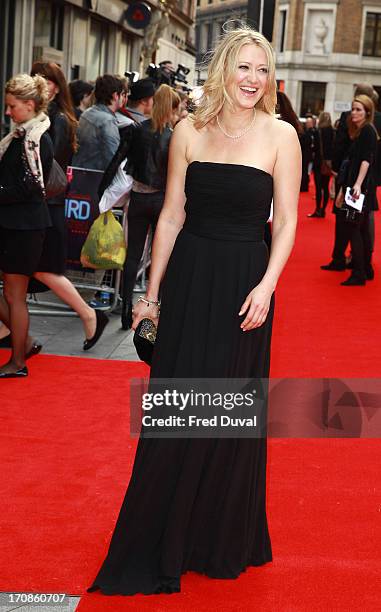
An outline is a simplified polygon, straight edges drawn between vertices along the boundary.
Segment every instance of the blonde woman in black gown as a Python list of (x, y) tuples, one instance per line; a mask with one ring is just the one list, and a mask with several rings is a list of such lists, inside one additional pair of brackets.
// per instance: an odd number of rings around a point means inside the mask
[[(145, 296), (150, 303), (139, 302), (134, 308), (134, 329), (145, 315), (158, 322), (158, 299), (161, 286), (161, 308), (157, 338), (151, 371), (152, 378), (247, 378), (268, 377), (275, 287), (294, 244), (301, 171), (301, 158), (298, 137), (293, 127), (275, 118), (276, 88), (273, 52), (267, 40), (258, 32), (246, 28), (228, 32), (216, 49), (212, 58), (202, 100), (193, 119), (186, 118), (176, 126), (170, 147), (169, 170), (165, 201), (155, 235), (149, 287)], [(266, 439), (229, 438), (169, 439), (140, 437), (132, 475), (113, 535), (108, 554), (90, 590), (100, 589), (104, 594), (165, 593), (179, 592), (182, 573), (191, 570), (216, 578), (237, 578), (247, 567), (260, 565), (273, 560), (266, 516)], [(274, 197), (273, 239), (270, 259), (262, 236)]]

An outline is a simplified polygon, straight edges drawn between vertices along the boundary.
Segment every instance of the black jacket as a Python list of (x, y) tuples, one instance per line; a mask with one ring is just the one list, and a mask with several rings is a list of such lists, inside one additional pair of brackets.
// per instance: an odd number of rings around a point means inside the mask
[[(35, 181), (28, 180), (26, 162), (23, 158), (23, 139), (15, 138), (10, 144), (0, 163), (0, 226), (9, 229), (30, 230), (43, 229), (51, 225), (50, 217), (44, 196), (40, 187)], [(48, 133), (44, 133), (40, 140), (40, 153), (45, 185), (48, 179), (53, 160), (53, 146)]]
[(319, 130), (316, 128), (310, 128), (305, 131), (305, 144), (307, 155), (309, 161), (313, 161), (316, 166), (320, 166), (319, 165), (321, 161), (320, 138)]
[[(51, 123), (49, 130), (49, 134), (53, 143), (54, 153), (54, 157), (65, 173), (66, 173), (67, 166), (71, 164), (73, 153), (70, 134), (70, 128), (69, 123), (66, 117), (59, 109), (56, 103), (53, 101), (49, 104), (48, 113)], [(63, 205), (65, 201), (65, 194), (61, 194), (55, 198), (47, 200), (49, 205)]]
[(327, 160), (332, 160), (333, 153), (335, 130), (331, 127), (322, 127), (324, 128), (319, 128), (319, 132), (321, 145), (322, 159)]
[(126, 173), (132, 175), (134, 179), (157, 190), (164, 191), (166, 185), (169, 145), (172, 134), (172, 129), (166, 127), (162, 133), (152, 131), (152, 124), (150, 119), (139, 124), (129, 126), (124, 134), (117, 152), (106, 170), (102, 181), (99, 188), (99, 195), (101, 196), (106, 188), (110, 185), (116, 173), (119, 166), (126, 157), (128, 161), (125, 168)]
[(341, 114), (337, 128), (333, 152), (332, 161), (332, 168), (335, 172), (339, 172), (342, 162), (347, 159), (349, 150), (351, 146), (352, 142), (349, 136), (347, 122), (350, 111), (346, 111)]
[(366, 195), (364, 205), (366, 210), (378, 210), (378, 206), (376, 194), (376, 167), (377, 145), (377, 133), (374, 127), (367, 123), (361, 130), (359, 135), (351, 144), (348, 154), (349, 163), (347, 177), (344, 187), (348, 186), (352, 187), (358, 176), (362, 161), (367, 161), (369, 164), (369, 168), (362, 185), (362, 190)]

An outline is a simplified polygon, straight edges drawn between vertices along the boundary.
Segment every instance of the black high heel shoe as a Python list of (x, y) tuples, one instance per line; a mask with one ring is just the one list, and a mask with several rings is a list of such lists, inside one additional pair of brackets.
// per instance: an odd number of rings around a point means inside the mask
[(26, 360), (38, 354), (42, 349), (42, 344), (41, 344), (37, 342), (33, 342), (31, 347), (29, 351), (25, 354), (25, 358)]
[(108, 318), (103, 311), (99, 310), (95, 310), (96, 316), (96, 329), (95, 333), (92, 338), (85, 340), (83, 346), (83, 350), (86, 351), (92, 348), (97, 342), (103, 333), (106, 326), (109, 322)]
[[(29, 350), (25, 355), (25, 359), (27, 360), (36, 355), (42, 350), (42, 344), (39, 343), (35, 341), (32, 344), (31, 348)], [(12, 343), (11, 334), (8, 334), (8, 335), (1, 339), (0, 342), (0, 348), (12, 348)]]
[(28, 375), (28, 370), (26, 366), (25, 366), (14, 372), (0, 372), (0, 379), (17, 378), (26, 378)]

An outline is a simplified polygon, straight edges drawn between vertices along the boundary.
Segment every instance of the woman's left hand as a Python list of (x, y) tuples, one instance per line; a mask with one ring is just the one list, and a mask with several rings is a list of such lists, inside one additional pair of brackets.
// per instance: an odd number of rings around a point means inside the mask
[(355, 183), (352, 188), (352, 196), (356, 199), (358, 199), (360, 197), (361, 193), (361, 186), (359, 183)]
[(271, 297), (273, 292), (267, 287), (261, 283), (260, 283), (249, 293), (240, 310), (239, 314), (240, 316), (246, 313), (246, 315), (240, 326), (243, 331), (247, 331), (261, 326), (266, 320), (270, 305)]

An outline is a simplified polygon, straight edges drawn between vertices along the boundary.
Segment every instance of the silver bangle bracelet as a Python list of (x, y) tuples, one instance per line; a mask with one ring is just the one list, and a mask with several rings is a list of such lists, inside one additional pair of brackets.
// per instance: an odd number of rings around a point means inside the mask
[(160, 300), (158, 301), (149, 300), (147, 299), (143, 296), (139, 296), (138, 301), (139, 302), (144, 302), (147, 306), (154, 305), (160, 308), (160, 304), (161, 304)]

